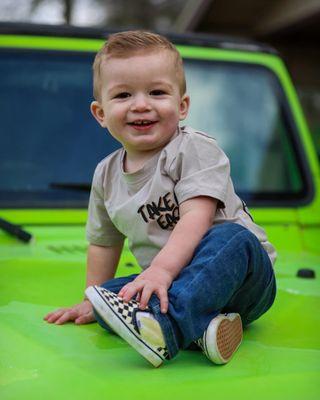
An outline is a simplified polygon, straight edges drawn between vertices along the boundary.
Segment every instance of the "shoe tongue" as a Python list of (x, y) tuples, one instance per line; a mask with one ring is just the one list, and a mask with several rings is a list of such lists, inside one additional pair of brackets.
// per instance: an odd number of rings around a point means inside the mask
[(137, 311), (136, 316), (137, 321), (140, 321), (141, 318), (149, 318), (156, 321), (156, 320), (153, 314), (149, 312), (145, 311), (139, 311), (141, 310)]
[(142, 311), (138, 311), (136, 314), (136, 320), (141, 336), (149, 343), (154, 346), (159, 347), (165, 347), (165, 343), (161, 328), (159, 323), (151, 313)]

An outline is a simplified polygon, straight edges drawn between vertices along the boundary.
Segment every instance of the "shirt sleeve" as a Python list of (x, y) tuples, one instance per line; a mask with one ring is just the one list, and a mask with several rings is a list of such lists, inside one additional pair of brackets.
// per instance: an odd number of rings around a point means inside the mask
[(188, 199), (199, 196), (208, 196), (219, 200), (218, 207), (224, 208), (227, 195), (227, 190), (230, 177), (230, 164), (228, 159), (224, 152), (218, 147), (216, 140), (201, 133), (186, 136), (184, 144), (182, 143), (177, 155), (170, 167), (171, 174), (175, 175), (176, 182), (175, 191), (179, 204)]
[(126, 237), (116, 229), (109, 216), (106, 208), (104, 200), (101, 167), (99, 164), (95, 171), (92, 184), (89, 202), (88, 213), (88, 217), (86, 227), (86, 237), (89, 243), (91, 244), (103, 246), (111, 246), (121, 244)]

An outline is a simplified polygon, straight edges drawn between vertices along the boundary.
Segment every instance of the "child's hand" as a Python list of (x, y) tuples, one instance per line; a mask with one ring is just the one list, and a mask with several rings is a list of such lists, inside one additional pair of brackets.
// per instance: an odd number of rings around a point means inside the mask
[(86, 324), (95, 321), (95, 318), (93, 312), (93, 308), (89, 300), (84, 300), (83, 302), (72, 307), (59, 309), (46, 315), (44, 318), (48, 323), (54, 323), (58, 325), (64, 324), (69, 321), (73, 321), (77, 324)]
[(144, 310), (147, 306), (150, 298), (153, 293), (157, 295), (160, 301), (161, 311), (162, 313), (166, 313), (168, 309), (168, 296), (167, 291), (171, 284), (173, 279), (170, 274), (166, 270), (159, 268), (151, 266), (143, 272), (133, 281), (123, 287), (120, 291), (118, 295), (126, 302), (130, 301), (133, 296), (137, 295), (137, 299), (140, 303), (140, 309)]

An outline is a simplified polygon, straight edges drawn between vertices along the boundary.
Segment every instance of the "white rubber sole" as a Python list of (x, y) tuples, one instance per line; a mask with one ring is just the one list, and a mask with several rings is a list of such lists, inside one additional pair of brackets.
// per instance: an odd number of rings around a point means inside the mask
[(143, 340), (136, 331), (132, 331), (123, 321), (121, 318), (113, 309), (104, 299), (99, 292), (94, 286), (91, 286), (86, 289), (85, 293), (87, 297), (90, 301), (95, 309), (104, 321), (121, 337), (148, 361), (155, 367), (159, 367), (163, 363), (163, 359), (147, 344)]
[(226, 316), (222, 314), (213, 319), (210, 323), (205, 333), (203, 340), (205, 349), (204, 350), (210, 360), (217, 364), (226, 364), (232, 357), (240, 345), (242, 341), (243, 334), (241, 318), (239, 314), (231, 313)]

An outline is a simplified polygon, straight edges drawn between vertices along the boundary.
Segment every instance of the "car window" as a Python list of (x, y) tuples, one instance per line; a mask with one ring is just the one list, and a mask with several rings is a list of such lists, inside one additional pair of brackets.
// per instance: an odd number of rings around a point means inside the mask
[(191, 102), (190, 113), (186, 123), (206, 132), (211, 136), (217, 139), (219, 145), (224, 149), (231, 161), (231, 174), (238, 192), (249, 201), (256, 199), (270, 200), (279, 198), (280, 194), (288, 199), (301, 196), (304, 192), (303, 170), (293, 138), (293, 131), (294, 127), (290, 118), (290, 111), (286, 106), (283, 92), (275, 75), (269, 70), (260, 66), (236, 63), (214, 62), (202, 62), (198, 60), (186, 62), (186, 73)]
[[(30, 207), (51, 207), (86, 206), (88, 199), (88, 192), (84, 188), (90, 184), (96, 164), (107, 155), (119, 147), (118, 143), (109, 135), (100, 128), (90, 113), (89, 107), (92, 100), (92, 78), (91, 67), (94, 55), (90, 54), (70, 54), (50, 52), (28, 52), (0, 52), (0, 80), (1, 92), (0, 103), (1, 125), (0, 168), (0, 197), (2, 204)], [(60, 184), (70, 184), (69, 188)]]
[[(1, 89), (0, 104), (1, 129), (0, 142), (0, 207), (87, 207), (88, 191), (96, 163), (119, 147), (118, 143), (96, 123), (89, 110), (89, 105), (92, 100), (92, 80), (91, 67), (94, 55), (90, 53), (75, 53), (44, 51), (0, 51), (0, 85)], [(188, 89), (191, 96), (191, 111), (186, 123), (215, 137), (230, 158), (232, 175), (236, 189), (249, 205), (272, 200), (279, 202), (303, 197), (306, 190), (303, 177), (304, 171), (294, 139), (292, 122), (279, 84), (275, 76), (265, 68), (244, 64), (185, 60)]]

